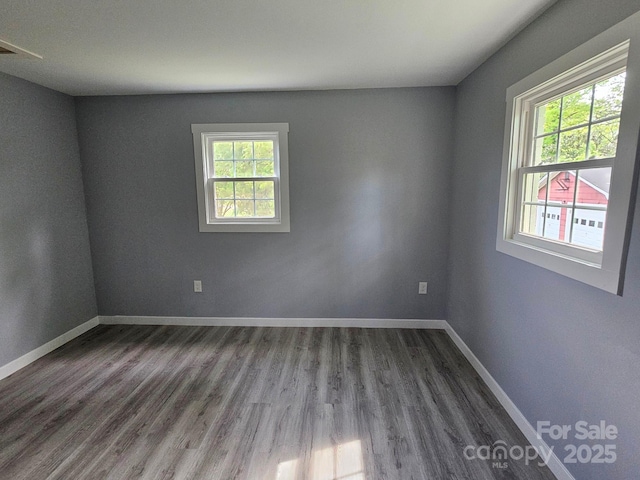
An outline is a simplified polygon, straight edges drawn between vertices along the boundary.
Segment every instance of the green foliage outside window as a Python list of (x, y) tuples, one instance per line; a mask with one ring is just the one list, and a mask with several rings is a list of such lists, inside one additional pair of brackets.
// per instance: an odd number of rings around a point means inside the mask
[(616, 153), (619, 127), (619, 118), (621, 110), (625, 80), (624, 72), (577, 91), (536, 107), (537, 123), (534, 144), (534, 164), (562, 163), (593, 159), (614, 157)]
[[(214, 158), (214, 178), (244, 178), (275, 177), (274, 143), (271, 139), (263, 141), (226, 141), (214, 142), (213, 146)], [(229, 217), (273, 217), (275, 213), (274, 180), (257, 181), (249, 180), (240, 181), (216, 181), (214, 187), (216, 210), (216, 217), (220, 218)]]

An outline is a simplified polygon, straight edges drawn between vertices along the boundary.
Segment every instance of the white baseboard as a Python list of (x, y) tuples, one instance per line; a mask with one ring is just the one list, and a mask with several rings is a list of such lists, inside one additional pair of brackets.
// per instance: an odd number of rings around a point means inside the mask
[(99, 317), (95, 317), (90, 320), (57, 337), (43, 345), (12, 361), (5, 365), (0, 367), (0, 380), (7, 377), (12, 374), (75, 338), (81, 335), (99, 324)]
[(123, 325), (160, 325), (183, 326), (240, 326), (263, 327), (343, 327), (366, 328), (399, 328), (422, 329), (445, 329), (448, 324), (445, 320), (394, 319), (334, 318), (272, 318), (250, 317), (181, 317), (159, 316), (99, 316), (100, 324)]
[[(540, 451), (548, 452), (550, 448), (544, 440), (538, 436), (536, 429), (531, 425), (522, 413), (466, 344), (448, 323), (445, 329), (451, 338), (484, 381), (515, 423), (525, 436), (530, 443)], [(547, 465), (558, 480), (575, 480), (560, 459), (552, 452)]]
[[(488, 371), (446, 320), (392, 319), (328, 318), (271, 318), (249, 317), (181, 317), (159, 316), (117, 316), (97, 316), (0, 368), (0, 380), (8, 376), (94, 327), (99, 324), (118, 325), (164, 325), (187, 326), (244, 326), (267, 327), (344, 327), (369, 328), (444, 329), (484, 381), (531, 444), (541, 450), (549, 451), (550, 447), (538, 436), (536, 431)], [(553, 452), (547, 464), (558, 480), (576, 480)]]

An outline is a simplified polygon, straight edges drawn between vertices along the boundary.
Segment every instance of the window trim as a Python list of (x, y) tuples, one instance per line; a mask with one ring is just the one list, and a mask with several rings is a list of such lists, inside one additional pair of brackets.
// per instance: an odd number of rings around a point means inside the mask
[[(496, 250), (612, 293), (622, 295), (624, 266), (628, 248), (630, 225), (635, 202), (633, 190), (637, 158), (638, 134), (640, 130), (640, 33), (640, 13), (636, 13), (618, 24), (508, 88), (506, 98), (506, 116)], [(574, 252), (588, 250), (538, 238), (532, 239), (516, 231), (519, 206), (518, 175), (531, 146), (531, 132), (525, 132), (520, 116), (523, 98), (530, 102), (544, 92), (544, 98), (552, 98), (566, 92), (577, 86), (599, 78), (604, 65), (609, 65), (612, 72), (620, 63), (620, 55), (627, 47), (628, 51), (626, 59), (627, 72), (616, 157), (610, 162), (615, 164), (612, 173), (603, 251), (600, 258), (587, 255), (578, 258)], [(564, 163), (563, 169), (571, 170), (570, 163)], [(574, 80), (576, 75), (581, 75), (578, 81)], [(597, 160), (594, 164), (608, 162)]]
[[(199, 232), (290, 232), (289, 196), (288, 141), (289, 123), (234, 123), (232, 124), (192, 124), (191, 128), (193, 136), (199, 228)], [(237, 218), (213, 219), (209, 214), (213, 201), (213, 191), (210, 187), (214, 179), (208, 177), (208, 171), (212, 168), (210, 150), (213, 141), (228, 139), (262, 139), (265, 138), (274, 139), (275, 177), (265, 177), (266, 180), (274, 180), (274, 198), (276, 213), (275, 218)], [(243, 178), (234, 178), (230, 181), (241, 181)], [(246, 180), (256, 180), (252, 177)]]

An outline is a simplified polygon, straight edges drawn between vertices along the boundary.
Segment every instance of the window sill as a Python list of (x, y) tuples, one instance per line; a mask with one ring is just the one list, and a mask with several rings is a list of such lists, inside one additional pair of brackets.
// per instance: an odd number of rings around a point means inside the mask
[(528, 244), (510, 239), (498, 239), (496, 246), (498, 251), (543, 268), (614, 294), (620, 294), (619, 289), (621, 283), (618, 271), (609, 271), (596, 264)]
[(211, 224), (213, 223), (200, 224), (199, 232), (236, 233), (290, 233), (290, 226), (289, 222), (271, 223), (233, 222)]

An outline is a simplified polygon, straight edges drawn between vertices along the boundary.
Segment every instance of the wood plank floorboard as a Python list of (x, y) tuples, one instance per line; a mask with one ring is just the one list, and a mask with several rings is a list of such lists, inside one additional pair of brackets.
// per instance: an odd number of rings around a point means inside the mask
[(0, 382), (0, 480), (117, 480), (121, 479), (228, 480), (491, 480), (495, 479), (544, 480), (556, 478), (540, 462), (508, 459), (506, 468), (497, 468), (492, 460), (466, 459), (464, 447), (493, 446), (497, 442), (525, 448), (528, 442), (466, 359), (444, 331), (397, 329), (107, 326), (100, 325)]

